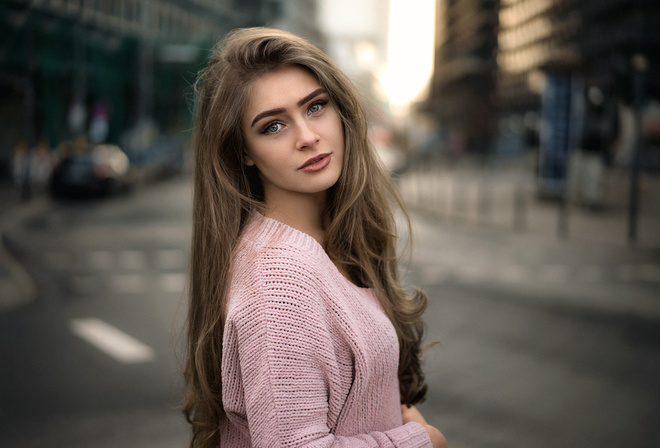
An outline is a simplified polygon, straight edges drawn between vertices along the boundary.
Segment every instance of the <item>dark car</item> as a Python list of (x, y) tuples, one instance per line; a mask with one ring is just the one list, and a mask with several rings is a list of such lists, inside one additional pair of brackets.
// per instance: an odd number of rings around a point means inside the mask
[(129, 178), (130, 162), (125, 153), (116, 145), (103, 144), (92, 147), (89, 151), (71, 154), (62, 159), (54, 169), (51, 178), (51, 191), (56, 196), (86, 196), (91, 195), (96, 196), (113, 194), (124, 190), (130, 185)]

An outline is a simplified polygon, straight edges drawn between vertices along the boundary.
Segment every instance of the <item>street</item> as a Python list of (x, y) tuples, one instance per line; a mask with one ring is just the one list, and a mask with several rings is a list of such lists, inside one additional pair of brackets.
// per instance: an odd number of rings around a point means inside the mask
[[(428, 293), (427, 340), (441, 342), (428, 349), (425, 358), (429, 392), (427, 402), (419, 407), (425, 417), (445, 434), (451, 447), (660, 447), (660, 282), (660, 253), (545, 237), (480, 226), (418, 213), (413, 214), (414, 241), (405, 284), (421, 286)], [(5, 233), (9, 248), (37, 285), (36, 301), (0, 314), (0, 447), (181, 447), (187, 445), (189, 428), (178, 408), (182, 386), (178, 352), (185, 309), (185, 287), (191, 228), (191, 193), (189, 179), (181, 177), (102, 201), (58, 202)], [(99, 335), (116, 342), (105, 346)]]
[[(25, 222), (23, 227), (6, 232), (11, 247), (37, 284), (38, 297), (32, 304), (0, 315), (0, 447), (130, 447), (186, 446), (188, 426), (178, 408), (181, 394), (181, 375), (175, 349), (181, 336), (180, 327), (185, 311), (183, 294), (189, 252), (191, 195), (187, 182), (176, 181), (104, 201), (62, 202)], [(101, 350), (84, 338), (80, 324), (99, 322), (84, 319), (97, 319), (148, 347), (148, 356), (121, 358), (121, 349), (131, 350), (131, 341), (118, 341), (115, 351)]]
[[(421, 408), (423, 413), (442, 428), (452, 447), (655, 447), (659, 446), (660, 390), (660, 333), (657, 255), (604, 248), (597, 245), (579, 245), (485, 229), (477, 233), (458, 224), (417, 219), (416, 226), (418, 242), (412, 278), (423, 285), (431, 301), (427, 314), (428, 340), (442, 342), (442, 347), (430, 348), (427, 354), (427, 369), (430, 388), (429, 399)], [(653, 267), (655, 276), (633, 281), (630, 276)]]

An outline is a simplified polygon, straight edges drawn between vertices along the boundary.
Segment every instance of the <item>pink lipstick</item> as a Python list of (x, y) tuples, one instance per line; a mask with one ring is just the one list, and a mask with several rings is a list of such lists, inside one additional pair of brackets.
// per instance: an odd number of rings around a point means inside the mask
[(324, 154), (320, 154), (309, 159), (302, 165), (298, 169), (304, 172), (315, 172), (323, 169), (330, 163), (331, 159), (331, 153), (326, 153)]

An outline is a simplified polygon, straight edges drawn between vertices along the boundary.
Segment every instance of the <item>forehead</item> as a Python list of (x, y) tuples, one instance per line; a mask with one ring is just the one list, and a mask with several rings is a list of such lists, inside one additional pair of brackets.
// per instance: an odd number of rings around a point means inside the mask
[(255, 79), (251, 87), (247, 107), (247, 113), (257, 113), (267, 110), (278, 108), (288, 108), (296, 105), (297, 102), (311, 92), (319, 88), (320, 84), (314, 75), (301, 67), (291, 66), (262, 74)]

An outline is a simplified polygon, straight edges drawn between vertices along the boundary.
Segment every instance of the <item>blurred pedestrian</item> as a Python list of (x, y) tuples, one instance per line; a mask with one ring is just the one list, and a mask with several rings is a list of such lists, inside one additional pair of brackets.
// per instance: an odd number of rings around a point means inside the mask
[(388, 175), (367, 139), (367, 120), (354, 86), (326, 55), (305, 40), (283, 31), (258, 28), (237, 30), (218, 45), (200, 82), (200, 105), (194, 135), (194, 214), (184, 412), (193, 427), (192, 447), (315, 446), (446, 447), (441, 431), (429, 425), (413, 405), (425, 399), (426, 387), (420, 363), (420, 347), (423, 330), (421, 319), (427, 299), (421, 290), (409, 297), (399, 284), (392, 201), (402, 207)]
[(49, 181), (53, 166), (53, 160), (48, 142), (44, 139), (41, 139), (38, 143), (33, 152), (30, 159), (30, 178), (33, 190), (38, 193), (45, 191)]
[(28, 147), (25, 140), (22, 139), (17, 141), (13, 149), (12, 162), (12, 179), (16, 188), (22, 188), (26, 176), (29, 168), (27, 165), (28, 157)]

